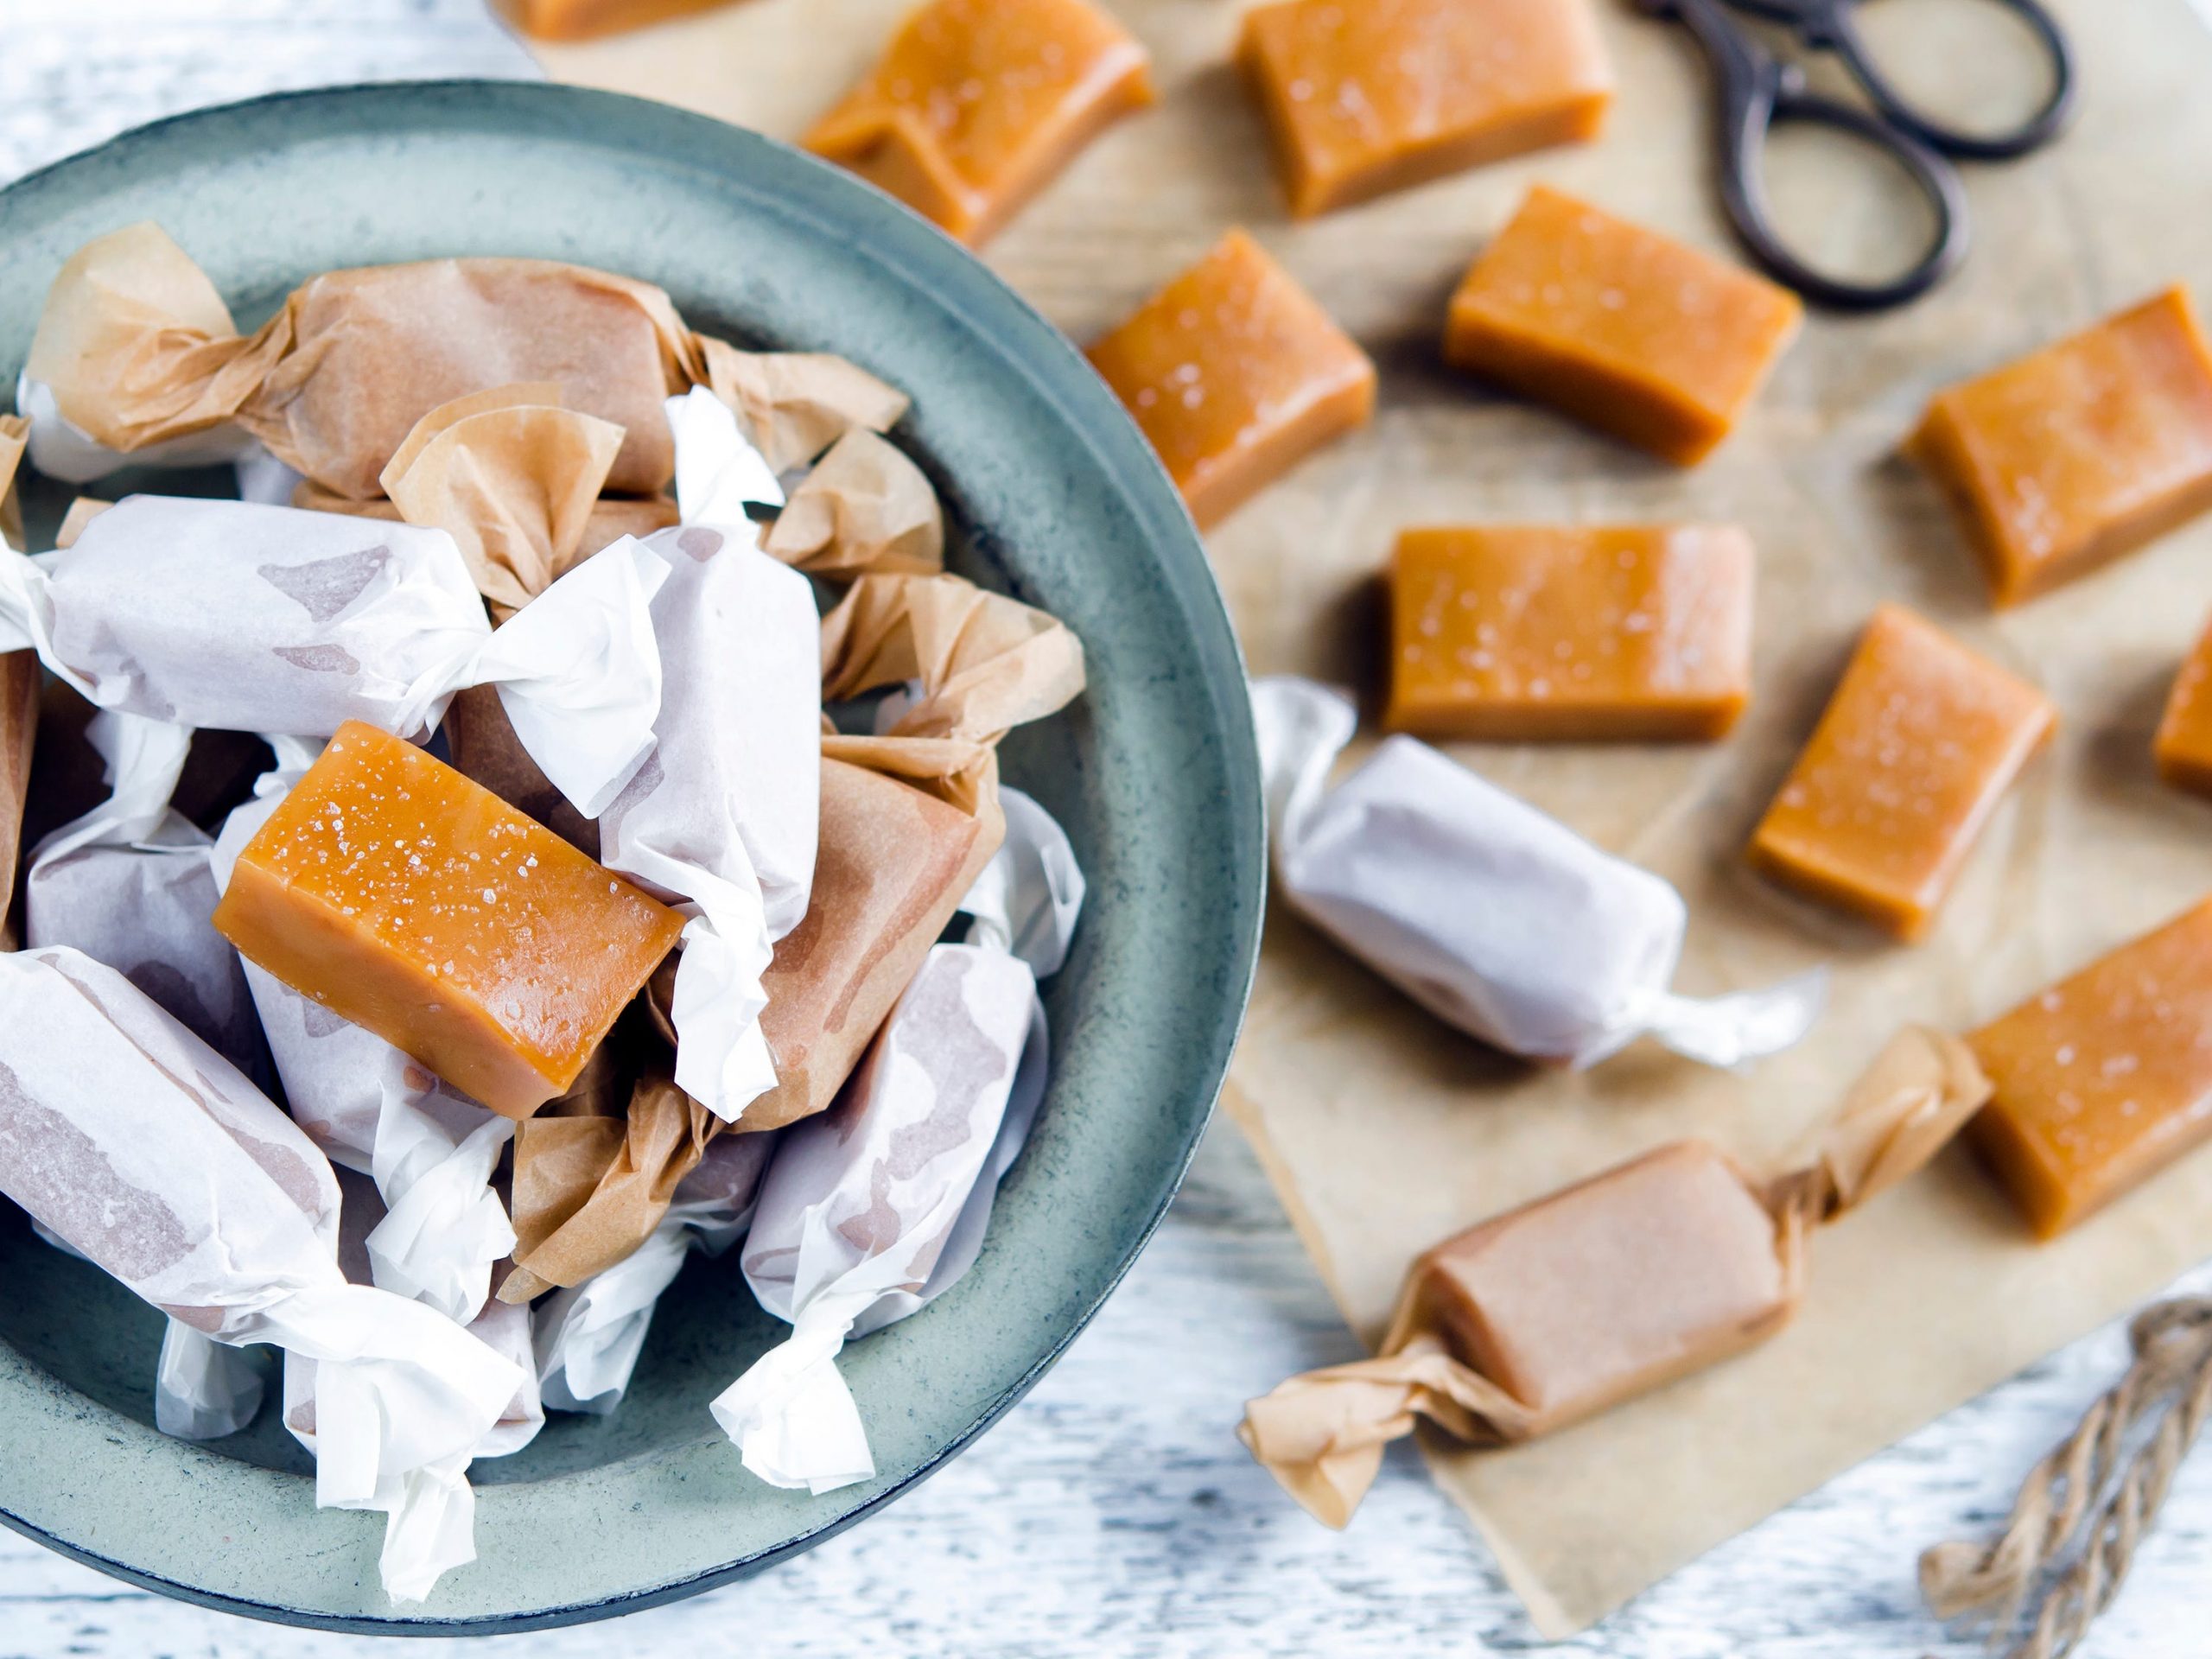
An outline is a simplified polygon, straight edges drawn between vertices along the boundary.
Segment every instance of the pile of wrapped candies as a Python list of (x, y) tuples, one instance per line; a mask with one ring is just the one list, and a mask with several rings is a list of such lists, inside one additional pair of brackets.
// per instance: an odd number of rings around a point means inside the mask
[[(26, 551), (17, 511), (0, 562), (0, 857), (22, 880), (21, 949), (0, 958), (0, 1187), (54, 1246), (84, 1255), (169, 1317), (153, 1389), (163, 1431), (207, 1439), (240, 1429), (264, 1403), (257, 1345), (282, 1350), (283, 1422), (315, 1455), (319, 1503), (385, 1512), (384, 1586), (411, 1600), (474, 1554), (470, 1463), (528, 1445), (550, 1408), (604, 1414), (620, 1402), (654, 1307), (690, 1251), (729, 1249), (763, 1306), (792, 1330), (712, 1402), (713, 1415), (761, 1479), (819, 1493), (873, 1476), (866, 1433), (835, 1362), (842, 1344), (917, 1310), (967, 1271), (1043, 1096), (1047, 1049), (1038, 982), (1063, 964), (1084, 882), (1061, 827), (997, 775), (998, 740), (1082, 692), (1082, 648), (1058, 620), (944, 573), (943, 511), (925, 474), (888, 437), (907, 397), (834, 356), (749, 353), (691, 332), (658, 289), (561, 263), (481, 257), (330, 272), (306, 283), (256, 333), (241, 334), (207, 276), (158, 227), (141, 224), (88, 244), (57, 276), (0, 443), (0, 498), (22, 461), (73, 486), (130, 467), (234, 463), (242, 499), (80, 496), (48, 549)], [(823, 710), (876, 695), (870, 730), (842, 733)]]

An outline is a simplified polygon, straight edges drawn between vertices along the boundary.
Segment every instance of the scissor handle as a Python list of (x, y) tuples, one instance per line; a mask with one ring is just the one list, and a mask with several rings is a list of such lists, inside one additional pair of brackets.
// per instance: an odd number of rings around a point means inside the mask
[(1997, 161), (2015, 158), (2048, 143), (2072, 117), (2076, 82), (2074, 52), (2068, 35), (2041, 0), (1993, 0), (2018, 17), (2037, 38), (2050, 69), (2051, 88), (2043, 105), (2018, 128), (1997, 134), (1974, 133), (1946, 124), (1914, 105), (1896, 89), (1869, 49), (1854, 18), (1860, 0), (1730, 0), (1738, 10), (1789, 27), (1808, 48), (1835, 52), (1887, 123), (1946, 156), (1963, 160)]
[[(1950, 273), (1965, 256), (1968, 242), (1964, 192), (1955, 172), (1941, 155), (1915, 136), (1859, 107), (1807, 92), (1801, 75), (1731, 23), (1714, 0), (1637, 0), (1648, 15), (1681, 22), (1696, 35), (1712, 61), (1716, 81), (1720, 145), (1719, 183), (1725, 207), (1739, 238), (1763, 269), (1814, 303), (1838, 309), (1866, 311), (1893, 308), (1920, 296)], [(1913, 264), (1887, 281), (1859, 283), (1827, 276), (1796, 256), (1776, 227), (1767, 201), (1762, 160), (1773, 128), (1792, 123), (1827, 127), (1881, 151), (1901, 166), (1933, 211), (1935, 227), (1929, 245)]]

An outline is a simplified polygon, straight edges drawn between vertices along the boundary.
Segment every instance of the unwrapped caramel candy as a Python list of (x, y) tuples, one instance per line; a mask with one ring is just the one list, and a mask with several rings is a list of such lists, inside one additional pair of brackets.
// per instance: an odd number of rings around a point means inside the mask
[(1211, 524), (1312, 451), (1369, 420), (1375, 406), (1376, 378), (1373, 363), (1281, 266), (1242, 230), (1233, 230), (1199, 262), (1168, 283), (1121, 326), (1090, 347), (1090, 359), (1153, 442), (1200, 527)]
[(1547, 146), (1595, 137), (1612, 97), (1612, 75), (1588, 0), (1287, 0), (1246, 13), (1240, 38), (1239, 60), (1269, 122), (1294, 215), (1307, 217), (1464, 168)]
[(2161, 777), (2176, 787), (2212, 795), (2212, 629), (2208, 629), (2197, 642), (2173, 683), (2153, 744), (2154, 759)]
[(1974, 1122), (1974, 1138), (2039, 1236), (2051, 1238), (2202, 1144), (2212, 1130), (2212, 904), (2208, 899), (2158, 930), (2117, 949), (1969, 1036), (1968, 1041), (1994, 1084), (1993, 1098)]
[(537, 39), (559, 41), (577, 41), (603, 37), (728, 4), (731, 0), (500, 0), (500, 7), (522, 31)]
[(251, 962), (417, 1058), (449, 1083), (500, 1113), (522, 1118), (569, 1087), (615, 1019), (675, 944), (683, 919), (421, 749), (359, 721), (347, 722), (241, 854), (213, 921)]
[(1999, 606), (2024, 601), (2144, 544), (2212, 506), (2212, 356), (2185, 290), (2176, 287), (2058, 343), (1936, 396), (1908, 445), (1955, 504)]
[(906, 19), (874, 71), (804, 137), (804, 148), (849, 168), (971, 246), (983, 242), (1111, 121), (1153, 101), (1147, 54), (1141, 43), (1088, 0), (929, 0)]
[(1345, 1525), (1378, 1469), (1383, 1447), (1426, 1416), (1452, 1437), (1475, 1445), (1520, 1442), (1549, 1433), (1736, 1354), (1770, 1336), (1789, 1319), (1804, 1293), (1806, 1235), (1922, 1168), (1989, 1096), (1989, 1085), (1964, 1043), (1926, 1030), (1907, 1029), (1889, 1046), (1851, 1090), (1804, 1167), (1770, 1183), (1753, 1179), (1721, 1150), (1700, 1140), (1669, 1144), (1447, 1239), (1414, 1263), (1378, 1357), (1308, 1373), (1249, 1403), (1241, 1436), (1256, 1457), (1311, 1513), (1333, 1527)]
[(2056, 711), (2043, 693), (1899, 606), (1884, 605), (1871, 620), (1821, 719), (1753, 836), (1746, 855), (1762, 873), (1822, 901), (1851, 911), (1905, 940), (1923, 935), (2005, 791), (2056, 727)]
[(1399, 535), (1390, 574), (1390, 688), (1385, 727), (1427, 737), (1503, 741), (1712, 739), (1726, 734), (1749, 702), (1754, 560), (1749, 537), (1732, 526), (1681, 525), (1497, 526), (1408, 530)]
[(1803, 308), (1795, 296), (1758, 276), (1540, 185), (1471, 267), (1452, 300), (1443, 351), (1447, 362), (1567, 412), (1679, 466), (1700, 461), (1728, 435), (1798, 329)]

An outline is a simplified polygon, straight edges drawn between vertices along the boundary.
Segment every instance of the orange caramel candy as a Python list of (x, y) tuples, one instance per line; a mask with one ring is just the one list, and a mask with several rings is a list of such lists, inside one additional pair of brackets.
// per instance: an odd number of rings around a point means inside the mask
[(1732, 728), (1749, 700), (1754, 551), (1743, 531), (1724, 525), (1629, 525), (1585, 527), (1504, 526), (1407, 530), (1398, 537), (1391, 575), (1391, 687), (1384, 722), (1389, 729), (1430, 737), (1506, 741), (1714, 739)]
[(731, 0), (505, 0), (505, 9), (522, 32), (543, 41), (570, 41), (594, 39), (728, 4)]
[(1586, 0), (1287, 0), (1246, 14), (1239, 42), (1239, 60), (1269, 123), (1294, 215), (1307, 217), (1484, 162), (1597, 136), (1613, 94), (1611, 71)]
[(1938, 910), (1977, 837), (2015, 776), (2054, 728), (2056, 711), (2042, 693), (1902, 607), (1885, 604), (1872, 616), (1820, 722), (1752, 838), (1747, 855), (1764, 874), (1827, 903), (1857, 912), (1903, 939), (1921, 937)]
[(1996, 1091), (1972, 1126), (1975, 1139), (2039, 1237), (2053, 1237), (2201, 1144), (2212, 1130), (2212, 904), (2207, 900), (2148, 935), (2126, 944), (1972, 1034), (1968, 1040)]
[(971, 246), (982, 243), (1110, 122), (1154, 100), (1143, 46), (1087, 0), (931, 0), (907, 18), (874, 70), (805, 136), (804, 147), (857, 173)]
[(1726, 436), (1797, 331), (1803, 309), (1796, 296), (1765, 279), (1539, 185), (1471, 269), (1452, 300), (1444, 346), (1446, 361), (1566, 412), (1681, 466), (1700, 461)]
[(1241, 230), (1233, 230), (1200, 261), (1169, 283), (1123, 323), (1090, 348), (1090, 359), (1153, 443), (1201, 527), (1215, 522), (1310, 452), (1369, 420), (1375, 406), (1376, 373), (1369, 358), (1263, 250)]
[(2212, 795), (2212, 628), (2200, 638), (2173, 683), (2153, 745), (2154, 760), (2160, 775), (2172, 786)]
[(674, 945), (684, 920), (423, 750), (364, 723), (349, 721), (242, 852), (213, 921), (245, 957), (346, 1019), (378, 1033), (495, 1111), (521, 1118), (567, 1090), (620, 1013)]
[(2212, 505), (2212, 357), (2185, 291), (2177, 287), (2069, 339), (1935, 397), (1908, 446), (1955, 501), (2000, 607), (2029, 599), (2158, 537)]

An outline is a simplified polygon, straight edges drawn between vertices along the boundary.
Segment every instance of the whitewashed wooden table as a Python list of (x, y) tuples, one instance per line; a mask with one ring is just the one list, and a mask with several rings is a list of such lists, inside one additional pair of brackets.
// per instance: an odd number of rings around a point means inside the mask
[[(1230, 1434), (1242, 1401), (1294, 1371), (1355, 1352), (1249, 1150), (1226, 1122), (1216, 1125), (1161, 1231), (1109, 1306), (1032, 1395), (963, 1458), (874, 1520), (760, 1579), (621, 1622), (495, 1640), (467, 1649), (522, 1659), (766, 1652), (801, 1659), (861, 1651), (995, 1659), (1053, 1655), (1459, 1656), (1540, 1645), (1472, 1535), (1400, 1447), (1349, 1534), (1333, 1535), (1306, 1521), (1249, 1461)], [(1986, 1524), (2008, 1503), (2015, 1480), (2124, 1365), (2125, 1338), (2114, 1328), (2077, 1344), (1692, 1566), (1561, 1652), (1649, 1659), (1869, 1659), (1980, 1650), (1973, 1637), (1948, 1638), (1919, 1609), (1912, 1574), (1919, 1545)], [(0, 0), (0, 181), (161, 114), (279, 88), (371, 79), (531, 73), (525, 55), (468, 0)], [(0, 1530), (0, 1658), (360, 1659), (372, 1641), (266, 1626), (173, 1603), (113, 1581)], [(2182, 1473), (2163, 1523), (2089, 1651), (2113, 1659), (2202, 1655), (2205, 1565), (2212, 1543), (2212, 1450)], [(2181, 1287), (2212, 1291), (2212, 1271)]]

